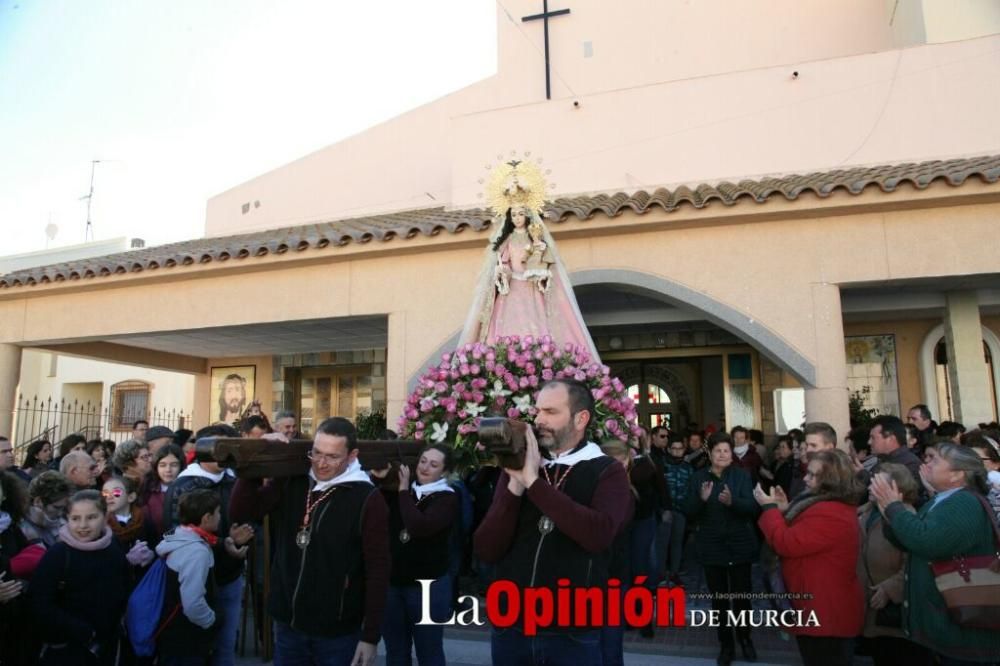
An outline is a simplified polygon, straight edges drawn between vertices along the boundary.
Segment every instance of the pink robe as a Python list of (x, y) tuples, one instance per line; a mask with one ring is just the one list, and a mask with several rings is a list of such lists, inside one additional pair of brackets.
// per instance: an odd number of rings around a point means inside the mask
[(528, 246), (519, 244), (513, 235), (504, 242), (499, 251), (500, 262), (511, 269), (512, 274), (509, 279), (510, 291), (506, 294), (497, 293), (485, 340), (491, 344), (506, 336), (533, 336), (537, 338), (549, 334), (557, 344), (571, 343), (589, 351), (591, 347), (590, 339), (567, 294), (567, 285), (562, 284), (557, 271), (552, 271), (548, 290), (545, 294), (539, 289), (537, 281), (518, 279), (524, 272)]

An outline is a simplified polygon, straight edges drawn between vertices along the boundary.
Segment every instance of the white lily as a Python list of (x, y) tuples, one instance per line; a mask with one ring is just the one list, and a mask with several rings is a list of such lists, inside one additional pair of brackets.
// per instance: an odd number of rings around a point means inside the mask
[(532, 399), (530, 395), (524, 395), (512, 398), (516, 408), (522, 413), (527, 413), (532, 405)]
[(499, 397), (505, 397), (511, 395), (511, 391), (505, 389), (504, 385), (502, 381), (498, 379), (499, 380), (495, 380), (493, 387), (489, 393), (490, 398), (494, 400)]
[(487, 407), (483, 405), (478, 405), (472, 402), (466, 402), (464, 408), (464, 409), (470, 416), (475, 417), (487, 410)]
[(431, 441), (438, 443), (443, 442), (446, 438), (450, 424), (444, 423), (445, 424), (437, 423), (432, 423), (432, 432), (430, 436)]

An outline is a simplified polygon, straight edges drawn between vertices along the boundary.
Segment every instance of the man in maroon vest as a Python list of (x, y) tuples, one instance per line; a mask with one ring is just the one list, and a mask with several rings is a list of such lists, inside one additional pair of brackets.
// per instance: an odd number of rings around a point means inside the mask
[[(520, 588), (547, 587), (555, 593), (559, 579), (568, 579), (570, 588), (607, 586), (609, 549), (629, 509), (630, 491), (625, 468), (603, 454), (596, 444), (587, 440), (586, 432), (594, 417), (594, 402), (588, 386), (576, 381), (556, 380), (545, 384), (537, 396), (535, 425), (539, 439), (528, 429), (526, 462), (521, 470), (505, 469), (498, 482), (493, 503), (474, 536), (475, 554), (484, 562), (497, 564), (497, 578), (512, 581)], [(523, 633), (523, 615), (512, 627), (492, 632), (492, 660), (497, 664), (601, 665), (599, 627), (541, 627), (534, 637)], [(544, 460), (539, 453), (539, 446), (548, 453)]]
[(272, 481), (263, 485), (258, 481), (239, 479), (232, 493), (230, 511), (233, 521), (258, 521), (270, 513), (275, 534), (269, 610), (276, 623), (275, 663), (313, 663), (370, 666), (374, 663), (388, 590), (389, 577), (388, 506), (359, 464), (356, 431), (347, 419), (333, 416), (318, 426), (310, 455), (310, 475)]

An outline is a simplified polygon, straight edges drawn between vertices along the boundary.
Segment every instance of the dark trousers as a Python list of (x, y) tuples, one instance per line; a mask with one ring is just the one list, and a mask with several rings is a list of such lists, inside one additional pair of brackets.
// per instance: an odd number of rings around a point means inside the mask
[[(646, 576), (645, 588), (655, 589), (658, 583), (659, 567), (654, 561), (654, 544), (657, 531), (657, 524), (655, 516), (650, 516), (633, 521), (630, 536), (629, 554), (630, 558), (631, 576)], [(624, 584), (631, 586), (632, 582), (631, 578)]]
[(515, 627), (504, 629), (493, 629), (491, 643), (492, 664), (508, 666), (602, 666), (603, 661), (600, 643), (600, 630), (590, 630), (582, 633), (566, 634), (540, 634), (529, 638)]
[[(411, 652), (415, 648), (418, 663), (422, 666), (442, 666), (446, 663), (443, 647), (443, 626), (417, 625), (422, 618), (422, 589), (419, 585), (407, 586), (390, 586), (382, 630), (386, 651), (386, 666), (408, 666), (412, 663)], [(431, 619), (436, 622), (446, 622), (452, 614), (452, 578), (446, 574), (431, 584), (428, 603)]]
[(353, 659), (360, 637), (360, 632), (333, 638), (313, 636), (298, 631), (283, 623), (276, 623), (274, 666), (349, 666)]
[(933, 662), (933, 654), (923, 646), (901, 637), (883, 636), (869, 639), (870, 652), (875, 666), (931, 666)]
[(799, 650), (804, 666), (849, 666), (853, 658), (854, 644), (855, 638), (817, 636), (800, 636), (796, 637)]
[[(752, 610), (751, 600), (747, 598), (733, 599), (723, 598), (723, 595), (739, 593), (749, 594), (751, 590), (751, 563), (724, 566), (703, 566), (707, 585), (712, 595), (712, 610), (719, 611), (720, 625), (717, 629), (718, 640), (721, 646), (734, 647), (733, 629), (727, 624), (727, 611), (732, 610), (736, 613)], [(735, 628), (737, 637), (742, 641), (750, 638), (750, 628), (745, 626)]]

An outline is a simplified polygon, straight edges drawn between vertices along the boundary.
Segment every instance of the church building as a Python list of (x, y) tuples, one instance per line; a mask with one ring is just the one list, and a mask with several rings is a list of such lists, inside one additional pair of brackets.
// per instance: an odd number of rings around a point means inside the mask
[(420, 371), (455, 346), (468, 312), (492, 219), (481, 196), (488, 167), (509, 159), (541, 160), (552, 192), (543, 213), (602, 361), (629, 387), (643, 425), (758, 428), (771, 435), (816, 419), (847, 432), (850, 404), (904, 416), (908, 407), (925, 402), (936, 419), (975, 424), (996, 420), (1000, 377), (1000, 99), (1000, 5), (979, 0), (774, 0), (764, 3), (668, 0), (504, 0), (496, 3), (498, 63), (495, 75), (210, 198), (203, 238), (17, 271), (0, 276), (0, 434), (9, 432), (24, 348), (188, 373), (195, 378), (194, 411), (187, 428), (215, 422), (233, 374), (270, 411), (295, 409), (306, 432), (326, 417), (385, 409), (392, 428)]

